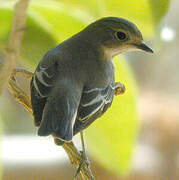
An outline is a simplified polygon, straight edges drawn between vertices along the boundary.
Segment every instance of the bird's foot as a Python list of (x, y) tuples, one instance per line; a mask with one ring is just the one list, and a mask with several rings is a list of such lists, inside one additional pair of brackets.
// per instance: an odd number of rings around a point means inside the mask
[(124, 93), (125, 92), (125, 88), (124, 84), (120, 83), (121, 82), (116, 82), (115, 85), (115, 95), (117, 96)]
[(59, 139), (54, 137), (54, 143), (58, 146), (60, 146), (64, 144), (65, 142)]
[(84, 165), (89, 166), (90, 165), (89, 161), (87, 157), (83, 151), (80, 151), (81, 155), (81, 158), (79, 166), (74, 176), (76, 178), (80, 172), (82, 168)]

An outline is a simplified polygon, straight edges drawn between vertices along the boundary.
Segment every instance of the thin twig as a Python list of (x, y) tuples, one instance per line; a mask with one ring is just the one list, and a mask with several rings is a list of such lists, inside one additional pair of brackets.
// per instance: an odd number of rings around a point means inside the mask
[(12, 77), (9, 81), (8, 87), (9, 91), (13, 94), (14, 98), (21, 104), (22, 104), (27, 111), (32, 115), (33, 115), (31, 104), (31, 101), (29, 96), (17, 85), (16, 81), (15, 81)]
[[(64, 143), (63, 146), (64, 149), (68, 155), (72, 165), (73, 163), (76, 167), (77, 168), (79, 167), (82, 160), (83, 160), (81, 154), (74, 145), (73, 142), (68, 142), (70, 143)], [(88, 163), (86, 162), (84, 162), (82, 167), (80, 171), (81, 175), (84, 180), (95, 180), (95, 179), (92, 173)]]
[(1, 94), (8, 81), (15, 66), (17, 61), (18, 61), (20, 52), (21, 42), (24, 34), (26, 18), (26, 11), (28, 6), (29, 0), (20, 0), (15, 4), (14, 9), (14, 14), (12, 24), (11, 32), (10, 34), (8, 48), (7, 46), (6, 53), (5, 62), (1, 70), (0, 77), (0, 94)]

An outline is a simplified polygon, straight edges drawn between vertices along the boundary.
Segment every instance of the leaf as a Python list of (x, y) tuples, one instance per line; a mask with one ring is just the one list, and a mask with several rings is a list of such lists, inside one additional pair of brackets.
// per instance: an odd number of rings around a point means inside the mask
[(91, 156), (100, 164), (106, 169), (111, 171), (117, 174), (124, 174), (128, 172), (130, 168), (132, 152), (135, 144), (138, 131), (138, 115), (136, 109), (136, 85), (130, 70), (127, 64), (124, 59), (125, 58), (120, 58), (120, 62), (117, 57), (115, 60), (116, 73), (115, 76), (117, 81), (124, 83), (126, 90), (125, 94), (115, 97), (111, 107), (107, 111), (101, 118), (96, 120), (92, 125), (85, 130), (85, 137), (87, 145), (89, 151)]

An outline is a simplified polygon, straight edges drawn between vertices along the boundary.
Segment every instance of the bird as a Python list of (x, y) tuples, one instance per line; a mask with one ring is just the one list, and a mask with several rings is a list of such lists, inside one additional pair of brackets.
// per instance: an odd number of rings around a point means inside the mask
[(60, 145), (66, 142), (72, 141), (73, 136), (80, 132), (83, 132), (88, 126), (105, 113), (112, 103), (114, 97), (116, 84), (114, 75), (115, 69), (113, 62), (113, 58), (118, 55), (129, 51), (140, 50), (151, 53), (154, 51), (144, 43), (141, 32), (135, 24), (123, 18), (115, 17), (104, 17), (90, 24), (79, 32), (48, 51), (39, 63), (35, 71), (30, 85), (31, 91), (31, 100), (35, 124), (38, 128), (38, 136), (46, 136), (51, 135), (57, 139)]

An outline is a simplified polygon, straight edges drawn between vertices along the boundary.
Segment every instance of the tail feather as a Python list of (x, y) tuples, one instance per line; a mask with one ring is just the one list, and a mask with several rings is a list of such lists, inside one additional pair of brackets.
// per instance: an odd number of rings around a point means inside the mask
[(51, 134), (56, 137), (64, 141), (71, 141), (73, 136), (73, 127), (76, 119), (77, 111), (80, 99), (80, 95), (77, 95), (74, 90), (71, 92), (64, 90), (63, 92), (58, 89), (57, 91), (53, 92), (53, 95), (48, 98), (43, 111), (42, 121), (41, 121), (38, 133), (39, 136), (46, 136)]
[(73, 136), (73, 132), (72, 125), (69, 123), (66, 124), (65, 127), (59, 125), (55, 128), (56, 129), (52, 128), (52, 119), (48, 120), (49, 119), (44, 119), (46, 120), (43, 120), (41, 124), (39, 129), (38, 130), (38, 135), (41, 136), (47, 136), (51, 134), (56, 137), (64, 141), (71, 141)]
[(73, 125), (69, 119), (66, 119), (65, 114), (62, 113), (64, 112), (60, 110), (60, 107), (59, 110), (55, 110), (55, 109), (51, 103), (47, 103), (44, 109), (43, 118), (42, 116), (42, 121), (38, 130), (38, 135), (41, 136), (47, 136), (51, 134), (65, 141), (69, 141), (72, 140), (73, 133), (73, 129), (72, 125)]

